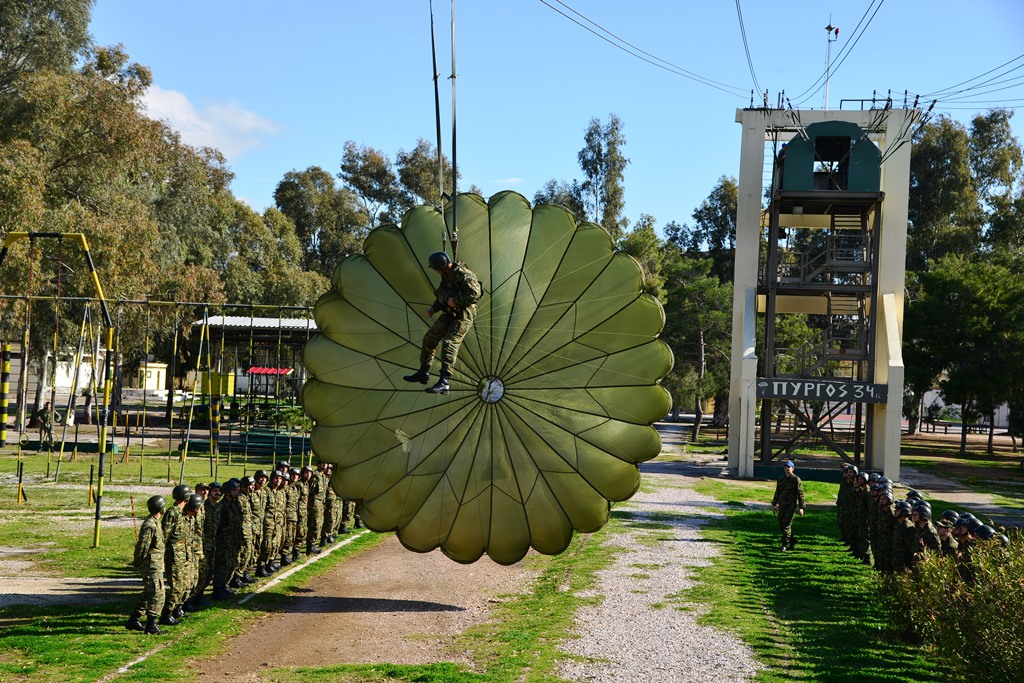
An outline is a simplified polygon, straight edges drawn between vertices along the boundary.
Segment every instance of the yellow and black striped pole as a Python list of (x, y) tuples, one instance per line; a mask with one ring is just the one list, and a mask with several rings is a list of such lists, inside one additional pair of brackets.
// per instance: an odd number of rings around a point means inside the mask
[(0, 368), (0, 446), (7, 446), (7, 429), (9, 402), (9, 382), (11, 366), (11, 344), (4, 342), (0, 351), (0, 363), (2, 363), (2, 368)]

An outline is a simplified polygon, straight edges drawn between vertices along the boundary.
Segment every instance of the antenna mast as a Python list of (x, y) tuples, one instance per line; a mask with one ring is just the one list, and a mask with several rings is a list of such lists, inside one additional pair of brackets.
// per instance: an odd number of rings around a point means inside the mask
[(839, 28), (832, 25), (830, 21), (828, 26), (824, 27), (827, 32), (827, 55), (825, 81), (824, 109), (828, 111), (829, 86), (831, 55), (831, 43), (838, 41)]

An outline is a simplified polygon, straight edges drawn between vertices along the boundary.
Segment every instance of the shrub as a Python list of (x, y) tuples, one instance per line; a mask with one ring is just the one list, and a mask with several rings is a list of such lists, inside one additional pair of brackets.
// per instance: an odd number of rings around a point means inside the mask
[(955, 559), (930, 555), (912, 572), (906, 572), (883, 578), (884, 594), (890, 605), (896, 629), (906, 637), (929, 646), (938, 662), (949, 670), (955, 680), (971, 680), (976, 683), (1024, 680), (1024, 631), (1019, 627), (1024, 610), (1024, 543), (1019, 530), (1010, 532), (1011, 542), (1006, 548), (997, 541), (983, 542), (972, 548), (970, 568), (974, 579), (968, 582), (969, 572)]

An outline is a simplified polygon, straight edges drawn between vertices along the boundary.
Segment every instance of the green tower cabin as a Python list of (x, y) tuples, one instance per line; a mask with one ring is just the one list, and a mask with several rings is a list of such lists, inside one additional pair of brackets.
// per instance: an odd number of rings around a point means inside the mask
[[(904, 144), (915, 110), (829, 111), (756, 110), (738, 110), (736, 119), (744, 128), (738, 203), (730, 422), (730, 468), (741, 477), (768, 473), (762, 468), (811, 448), (817, 455), (824, 449), (853, 464), (898, 478), (903, 376), (901, 342), (910, 144)], [(805, 323), (812, 337), (796, 340), (785, 332), (789, 320)]]

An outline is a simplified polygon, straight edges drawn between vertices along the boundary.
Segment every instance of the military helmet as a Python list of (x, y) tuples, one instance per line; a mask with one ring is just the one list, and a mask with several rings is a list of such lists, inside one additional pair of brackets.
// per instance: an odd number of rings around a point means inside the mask
[(941, 519), (945, 519), (955, 524), (958, 520), (960, 516), (959, 513), (953, 510), (946, 510), (941, 514)]
[(887, 487), (881, 487), (879, 490), (879, 497), (884, 497), (892, 503), (894, 499), (894, 495), (892, 489)]
[(225, 482), (223, 486), (223, 491), (226, 493), (240, 488), (241, 485), (238, 479), (233, 478)]
[(1009, 537), (1005, 534), (998, 534), (996, 537), (999, 541), (1003, 547), (1009, 546), (1010, 542)]
[(217, 489), (223, 490), (223, 486), (218, 482), (212, 482), (209, 486), (209, 487), (211, 491)]
[(192, 496), (192, 489), (187, 485), (183, 484), (179, 484), (172, 489), (172, 496), (175, 502), (179, 502), (186, 501), (191, 494)]
[(905, 496), (907, 500), (924, 500), (923, 495), (915, 489), (909, 489)]
[(254, 484), (255, 480), (253, 476), (247, 475), (240, 480), (240, 484), (244, 486), (249, 486)]
[(188, 499), (185, 508), (187, 510), (198, 510), (204, 505), (204, 501), (203, 497), (199, 494), (191, 494)]
[(967, 523), (967, 528), (970, 533), (977, 535), (978, 530), (985, 525), (979, 520), (975, 519), (970, 519)]
[(844, 462), (841, 466), (841, 471), (845, 472), (847, 470), (854, 466), (850, 465), (852, 464), (846, 463)]
[(254, 475), (254, 479), (265, 478), (269, 479), (269, 475), (266, 471), (261, 469), (261, 470), (256, 471)]
[(148, 499), (147, 504), (147, 508), (150, 514), (154, 515), (163, 513), (166, 505), (164, 497), (159, 495), (155, 495)]
[(276, 469), (281, 470), (283, 470), (287, 471), (290, 467), (288, 462), (281, 460), (283, 461), (278, 461), (276, 465)]
[(930, 505), (919, 505), (914, 507), (913, 511), (917, 513), (921, 519), (930, 521), (932, 517), (932, 511)]
[(271, 479), (276, 478), (283, 478), (283, 475), (281, 471), (276, 469), (271, 472)]
[(975, 536), (983, 540), (988, 540), (992, 538), (996, 535), (995, 529), (990, 526), (986, 525), (980, 525), (976, 530), (972, 532)]
[(902, 500), (895, 503), (895, 509), (899, 511), (900, 514), (904, 514), (909, 515), (912, 511), (912, 507), (906, 500)]
[(428, 264), (430, 268), (435, 269), (442, 270), (448, 267), (451, 263), (451, 259), (447, 253), (443, 251), (431, 253), (428, 259)]
[(876, 472), (871, 472), (869, 475), (869, 480), (873, 482), (877, 482), (881, 477), (881, 475)]
[(295, 476), (297, 477), (301, 475), (301, 471), (297, 468), (291, 468), (288, 472), (289, 477), (290, 476)]
[(311, 465), (307, 465), (303, 466), (302, 471), (306, 471), (311, 472), (315, 471), (315, 467), (314, 469)]
[(861, 479), (865, 482), (867, 482), (870, 480), (870, 476), (868, 472), (863, 471), (858, 473), (856, 478)]
[(200, 482), (195, 485), (195, 486), (193, 490), (198, 492), (198, 491), (202, 489), (207, 489), (208, 491), (211, 487), (205, 483), (201, 482)]
[(852, 475), (856, 475), (860, 472), (859, 471), (857, 467), (853, 465), (849, 465), (849, 471)]

